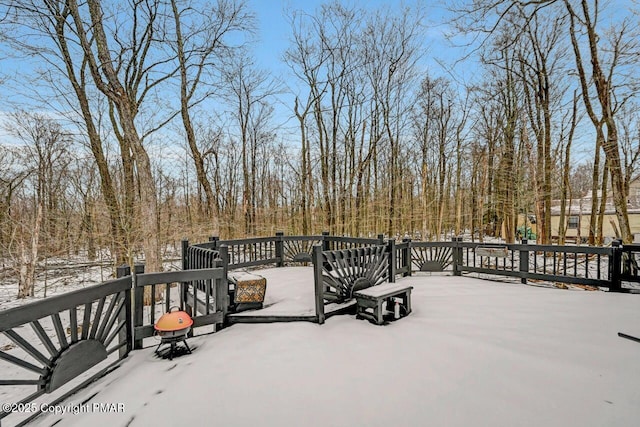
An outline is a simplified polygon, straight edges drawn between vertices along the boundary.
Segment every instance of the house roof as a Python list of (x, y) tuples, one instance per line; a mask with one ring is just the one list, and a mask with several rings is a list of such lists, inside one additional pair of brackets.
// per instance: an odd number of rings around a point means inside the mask
[[(591, 215), (592, 200), (591, 196), (581, 198), (567, 201), (566, 210), (567, 215)], [(640, 214), (640, 197), (629, 197), (627, 205), (628, 214)], [(610, 215), (615, 214), (615, 206), (610, 195), (607, 199), (605, 206), (605, 214)], [(551, 213), (552, 216), (559, 216), (561, 208), (561, 200), (552, 200)]]

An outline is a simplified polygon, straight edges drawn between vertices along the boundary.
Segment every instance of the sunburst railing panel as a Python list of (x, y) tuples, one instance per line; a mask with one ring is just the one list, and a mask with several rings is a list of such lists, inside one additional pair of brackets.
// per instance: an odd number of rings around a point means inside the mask
[(322, 243), (322, 238), (314, 236), (305, 237), (301, 236), (297, 236), (293, 237), (284, 237), (282, 241), (283, 253), (283, 263), (308, 263), (312, 262), (312, 256), (313, 246), (317, 245)]
[(452, 270), (453, 264), (453, 251), (450, 243), (436, 242), (411, 242), (411, 266), (413, 271), (432, 272), (447, 271)]
[(354, 286), (357, 280), (361, 289), (366, 287), (378, 285), (389, 279), (389, 267), (388, 262), (389, 254), (385, 245), (335, 251), (326, 251), (322, 253), (322, 275), (326, 302), (340, 302), (352, 297)]
[[(4, 403), (23, 404), (32, 402), (44, 394), (51, 393), (64, 397), (93, 375), (97, 375), (126, 355), (131, 347), (131, 311), (130, 307), (132, 282), (130, 276), (87, 288), (0, 312), (0, 395)], [(12, 412), (4, 411), (0, 413), (0, 420), (9, 416)], [(11, 417), (29, 418), (29, 416), (15, 414)]]

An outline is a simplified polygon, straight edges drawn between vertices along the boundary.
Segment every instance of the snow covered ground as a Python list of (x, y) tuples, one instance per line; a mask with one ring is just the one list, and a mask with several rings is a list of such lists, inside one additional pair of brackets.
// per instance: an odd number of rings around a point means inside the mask
[[(617, 336), (619, 331), (640, 337), (640, 296), (599, 292), (571, 291), (495, 282), (471, 278), (434, 275), (397, 279), (413, 286), (412, 315), (381, 327), (348, 315), (330, 317), (323, 326), (311, 323), (237, 324), (218, 333), (190, 338), (193, 353), (170, 361), (154, 357), (154, 346), (132, 352), (119, 368), (73, 397), (66, 408), (79, 410), (79, 414), (49, 415), (36, 419), (35, 426), (203, 426), (208, 425), (245, 426), (635, 426), (640, 420), (640, 344)], [(309, 290), (304, 286), (291, 287), (292, 298), (303, 297)], [(271, 277), (267, 292), (276, 288)]]

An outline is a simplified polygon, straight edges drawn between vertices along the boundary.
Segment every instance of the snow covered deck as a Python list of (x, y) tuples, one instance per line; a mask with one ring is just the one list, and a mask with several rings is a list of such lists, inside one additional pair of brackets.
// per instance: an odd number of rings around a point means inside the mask
[(264, 303), (262, 309), (245, 311), (231, 315), (231, 317), (259, 317), (280, 316), (301, 317), (306, 316), (315, 317), (315, 305), (313, 267), (287, 267), (285, 268), (272, 268), (255, 270), (252, 272), (267, 279), (267, 283)]
[[(79, 393), (70, 403), (123, 404), (123, 411), (52, 415), (37, 419), (34, 425), (79, 426), (189, 426), (212, 425), (243, 426), (547, 426), (637, 426), (640, 419), (640, 344), (617, 336), (618, 331), (640, 336), (640, 296), (633, 295), (553, 289), (451, 276), (416, 276), (397, 280), (413, 287), (413, 314), (381, 328), (349, 315), (330, 317), (323, 326), (307, 322), (234, 325), (218, 333), (190, 338), (193, 353), (170, 361), (154, 358), (153, 347), (133, 352), (118, 369)], [(277, 312), (311, 308), (313, 300), (312, 280), (287, 290), (287, 295), (298, 295), (289, 301), (278, 300), (278, 282), (268, 281), (266, 310)]]
[[(229, 315), (230, 323), (267, 323), (276, 321), (281, 322), (303, 320), (312, 322), (316, 321), (315, 299), (313, 267), (296, 266), (298, 267), (271, 268), (256, 270), (252, 272), (266, 278), (267, 282), (264, 305), (262, 309), (245, 311)], [(340, 304), (333, 303), (325, 305), (325, 315), (329, 316), (334, 313), (340, 312), (355, 304), (355, 300)]]

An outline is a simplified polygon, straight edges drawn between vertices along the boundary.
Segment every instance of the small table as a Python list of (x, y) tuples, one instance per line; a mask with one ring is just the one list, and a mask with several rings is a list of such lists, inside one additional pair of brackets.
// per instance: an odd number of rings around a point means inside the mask
[[(357, 302), (356, 317), (369, 319), (379, 325), (384, 324), (383, 311), (383, 302), (387, 300), (387, 305), (396, 303), (400, 304), (400, 318), (408, 315), (411, 311), (411, 291), (414, 287), (405, 285), (393, 283), (387, 283), (357, 291), (353, 294)], [(367, 309), (372, 309), (371, 313)]]
[(231, 301), (230, 308), (230, 312), (238, 312), (253, 309), (262, 309), (265, 296), (267, 283), (266, 278), (249, 272), (239, 271), (235, 271), (228, 274), (228, 280), (230, 285), (229, 292)]

